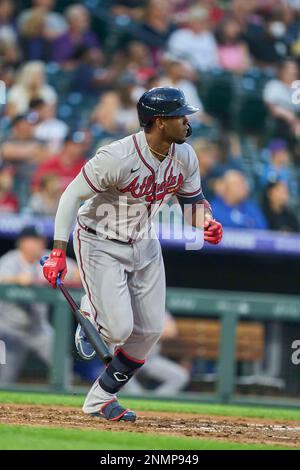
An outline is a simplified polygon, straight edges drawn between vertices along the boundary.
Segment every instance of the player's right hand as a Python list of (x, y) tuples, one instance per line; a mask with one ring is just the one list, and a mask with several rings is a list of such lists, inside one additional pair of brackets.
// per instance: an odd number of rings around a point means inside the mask
[(55, 289), (57, 285), (57, 281), (58, 277), (63, 281), (67, 273), (66, 254), (64, 250), (54, 248), (51, 252), (49, 258), (45, 262), (43, 266), (43, 274), (46, 279), (52, 286)]

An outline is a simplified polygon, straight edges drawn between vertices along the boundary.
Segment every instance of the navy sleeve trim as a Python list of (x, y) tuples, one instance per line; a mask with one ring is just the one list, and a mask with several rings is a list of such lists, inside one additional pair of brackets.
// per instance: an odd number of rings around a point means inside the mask
[(189, 204), (195, 204), (199, 202), (201, 202), (205, 200), (205, 198), (202, 191), (196, 196), (194, 197), (185, 197), (177, 194), (177, 198), (180, 205)]
[(178, 196), (185, 198), (185, 197), (187, 198), (195, 196), (202, 193), (202, 189), (200, 186), (200, 188), (193, 192), (189, 192), (181, 193), (179, 190), (178, 194), (177, 192)]

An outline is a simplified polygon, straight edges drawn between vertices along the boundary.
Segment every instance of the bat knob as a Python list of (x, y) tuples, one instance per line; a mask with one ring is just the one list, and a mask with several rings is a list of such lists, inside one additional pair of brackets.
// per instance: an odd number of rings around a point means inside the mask
[(46, 255), (40, 258), (40, 265), (43, 266), (48, 259), (50, 257)]

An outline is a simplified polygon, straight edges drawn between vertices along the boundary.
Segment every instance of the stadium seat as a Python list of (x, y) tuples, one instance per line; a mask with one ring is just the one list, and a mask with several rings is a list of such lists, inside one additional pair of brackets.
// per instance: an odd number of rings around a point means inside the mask
[[(172, 340), (164, 340), (163, 352), (174, 359), (192, 359), (199, 358), (211, 360), (218, 360), (219, 356), (219, 350), (221, 325), (219, 320), (193, 319), (184, 318), (176, 320), (180, 342)], [(264, 327), (262, 323), (252, 321), (250, 322), (240, 321), (237, 329), (236, 352), (236, 357), (237, 361), (256, 361), (263, 359), (264, 349)]]

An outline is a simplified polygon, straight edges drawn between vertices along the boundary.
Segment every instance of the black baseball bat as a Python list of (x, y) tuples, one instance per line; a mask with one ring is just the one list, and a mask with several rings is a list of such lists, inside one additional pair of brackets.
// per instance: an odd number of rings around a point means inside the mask
[[(110, 364), (112, 357), (106, 345), (99, 334), (96, 329), (89, 320), (85, 317), (80, 308), (76, 302), (68, 291), (59, 277), (57, 278), (57, 284), (70, 306), (73, 313), (75, 317), (78, 322), (82, 327), (89, 341), (93, 347), (96, 353), (100, 360), (106, 364)], [(48, 256), (44, 256), (39, 260), (42, 267), (48, 258)]]

